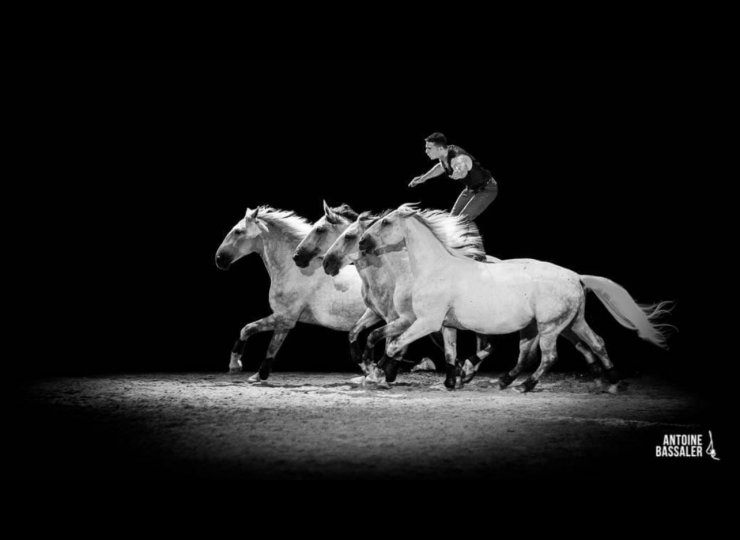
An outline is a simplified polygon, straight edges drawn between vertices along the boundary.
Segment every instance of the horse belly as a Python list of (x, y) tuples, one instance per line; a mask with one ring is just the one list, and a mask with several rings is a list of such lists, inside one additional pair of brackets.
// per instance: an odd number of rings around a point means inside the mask
[(467, 305), (462, 307), (453, 307), (448, 313), (448, 317), (452, 323), (451, 326), (472, 331), (483, 334), (506, 334), (519, 331), (530, 323), (533, 317), (529, 310), (519, 309), (511, 309), (505, 306), (498, 306), (490, 305)]
[(505, 334), (517, 331), (529, 324), (535, 316), (530, 284), (526, 282), (522, 282), (502, 280), (494, 281), (490, 279), (484, 278), (472, 283), (463, 283), (458, 287), (459, 295), (452, 304), (450, 313), (464, 328), (486, 334)]

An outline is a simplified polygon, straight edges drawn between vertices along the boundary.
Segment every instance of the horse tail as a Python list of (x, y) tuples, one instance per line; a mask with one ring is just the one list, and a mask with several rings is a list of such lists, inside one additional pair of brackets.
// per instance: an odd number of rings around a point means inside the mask
[(596, 276), (580, 275), (581, 282), (586, 289), (593, 291), (611, 314), (622, 326), (632, 330), (636, 330), (641, 338), (664, 349), (668, 349), (667, 342), (671, 329), (676, 330), (675, 326), (665, 323), (656, 323), (658, 319), (669, 313), (675, 306), (675, 302), (662, 301), (652, 305), (644, 304), (638, 304), (622, 286), (606, 278)]

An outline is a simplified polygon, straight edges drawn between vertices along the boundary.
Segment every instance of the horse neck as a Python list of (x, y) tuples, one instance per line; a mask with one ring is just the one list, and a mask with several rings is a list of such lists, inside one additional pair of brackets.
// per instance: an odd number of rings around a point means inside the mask
[(403, 276), (411, 272), (410, 265), (409, 255), (406, 249), (400, 251), (390, 252), (383, 257), (384, 263), (383, 269), (395, 280), (397, 280)]
[(274, 281), (280, 276), (295, 271), (297, 268), (292, 259), (293, 253), (297, 246), (297, 242), (291, 242), (283, 234), (271, 231), (262, 235), (261, 250), (257, 250), (262, 259), (265, 266), (272, 281)]
[(434, 273), (441, 260), (452, 256), (437, 238), (424, 226), (411, 217), (404, 221), (406, 243), (407, 243), (408, 256), (412, 274), (416, 276)]
[[(399, 281), (404, 273), (410, 274), (410, 270), (408, 262), (408, 258), (405, 253), (396, 252), (379, 257), (371, 254), (363, 255), (355, 261), (355, 266), (365, 285), (373, 289), (389, 287), (394, 287)], [(405, 271), (403, 264), (399, 264), (399, 260), (402, 256), (405, 260)]]

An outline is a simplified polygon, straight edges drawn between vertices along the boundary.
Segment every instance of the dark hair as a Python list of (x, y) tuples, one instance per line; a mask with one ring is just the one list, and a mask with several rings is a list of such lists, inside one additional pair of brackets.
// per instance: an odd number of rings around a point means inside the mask
[(425, 140), (434, 144), (438, 146), (443, 146), (443, 147), (447, 146), (447, 139), (442, 133), (436, 132), (428, 136)]

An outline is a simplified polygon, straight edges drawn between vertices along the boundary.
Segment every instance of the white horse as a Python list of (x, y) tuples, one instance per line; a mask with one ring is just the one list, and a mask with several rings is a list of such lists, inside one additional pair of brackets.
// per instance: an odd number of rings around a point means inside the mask
[[(372, 351), (379, 341), (389, 335), (399, 335), (415, 318), (408, 302), (408, 281), (411, 277), (407, 254), (403, 248), (387, 255), (392, 260), (384, 268), (377, 258), (369, 265), (360, 260), (356, 266), (363, 280), (362, 294), (368, 309), (349, 333), (351, 349), (354, 360), (368, 376), (367, 382), (375, 382), (381, 385), (395, 380), (398, 364), (396, 359), (391, 359), (385, 353), (374, 370), (370, 361)], [(317, 221), (296, 249), (293, 259), (299, 267), (304, 267), (316, 260), (322, 261), (326, 253), (336, 243), (337, 239), (356, 223), (358, 216), (347, 204), (331, 209), (324, 200), (323, 206), (325, 215)], [(479, 363), (489, 355), (492, 348), (486, 336), (477, 336), (477, 353), (465, 362), (470, 376), (465, 382), (472, 380)], [(381, 320), (394, 324), (385, 326), (372, 332), (368, 337), (365, 353), (361, 358), (357, 340), (360, 333)], [(451, 329), (443, 333), (445, 355), (456, 352), (456, 330)], [(342, 268), (359, 258), (359, 234), (355, 234), (357, 239), (351, 247), (356, 255), (352, 260), (345, 259)], [(362, 230), (370, 217), (366, 211), (361, 224)], [(487, 257), (492, 262), (500, 260), (493, 257)]]
[[(490, 335), (503, 334), (524, 330), (520, 343), (520, 358), (514, 371), (517, 375), (537, 343), (542, 350), (542, 360), (537, 370), (516, 389), (525, 392), (531, 390), (557, 359), (556, 341), (559, 334), (574, 335), (594, 352), (607, 370), (610, 381), (616, 383), (618, 377), (608, 356), (602, 339), (591, 330), (584, 318), (586, 290), (592, 290), (621, 325), (638, 332), (640, 337), (660, 347), (666, 348), (665, 324), (655, 324), (655, 319), (668, 312), (666, 301), (650, 306), (637, 304), (625, 289), (612, 281), (601, 277), (581, 275), (550, 263), (531, 260), (501, 264), (488, 264), (472, 260), (464, 250), (450, 243), (440, 230), (449, 227), (468, 237), (474, 232), (457, 218), (438, 211), (420, 211), (412, 205), (403, 205), (367, 228), (360, 240), (360, 249), (367, 254), (405, 241), (414, 280), (412, 291), (413, 308), (417, 318), (410, 327), (388, 345), (388, 354), (392, 356), (403, 347), (444, 325)], [(512, 382), (505, 378), (499, 382), (503, 388)]]
[[(368, 379), (371, 383), (384, 375), (370, 368), (368, 352), (381, 340), (399, 335), (415, 321), (412, 298), (413, 277), (410, 266), (408, 253), (404, 242), (388, 246), (371, 254), (361, 254), (359, 247), (360, 236), (382, 216), (372, 216), (366, 211), (340, 235), (324, 255), (323, 266), (327, 274), (337, 276), (348, 264), (354, 264), (363, 280), (363, 296), (368, 307), (385, 321), (386, 325), (371, 332), (367, 340), (364, 371), (369, 374)], [(447, 374), (445, 384), (455, 386), (457, 348), (456, 341), (457, 328), (442, 327)], [(491, 348), (486, 335), (477, 335), (478, 352), (474, 358), (475, 363), (466, 382), (471, 381), (480, 362), (490, 354)], [(386, 380), (393, 381), (396, 360), (392, 358), (388, 360), (391, 368), (385, 370)], [(472, 246), (466, 253), (471, 257), (482, 254), (481, 246)], [(461, 237), (448, 239), (462, 248)], [(473, 365), (469, 358), (465, 363)]]
[[(323, 200), (324, 215), (315, 222), (296, 248), (293, 255), (293, 260), (299, 268), (305, 268), (311, 265), (319, 265), (323, 260), (323, 255), (340, 235), (359, 215), (348, 205), (344, 204), (338, 207), (332, 208)], [(361, 331), (375, 324), (381, 320), (377, 314), (368, 308), (349, 333), (350, 347), (352, 358), (364, 370), (362, 362), (362, 352), (357, 340)]]
[[(324, 273), (318, 262), (300, 270), (291, 260), (295, 249), (311, 228), (307, 221), (291, 212), (263, 206), (252, 210), (248, 209), (244, 218), (237, 223), (224, 239), (216, 254), (216, 266), (226, 271), (237, 259), (256, 251), (261, 257), (270, 277), (269, 301), (273, 314), (248, 324), (243, 328), (231, 354), (230, 372), (240, 372), (242, 368), (241, 358), (248, 338), (257, 332), (274, 331), (266, 356), (258, 372), (249, 378), (249, 383), (268, 379), (273, 361), (289, 331), (299, 322), (308, 323), (348, 332), (366, 311), (361, 292), (362, 282), (355, 268), (348, 268), (340, 275), (332, 279)], [(245, 291), (250, 290), (247, 282)]]

